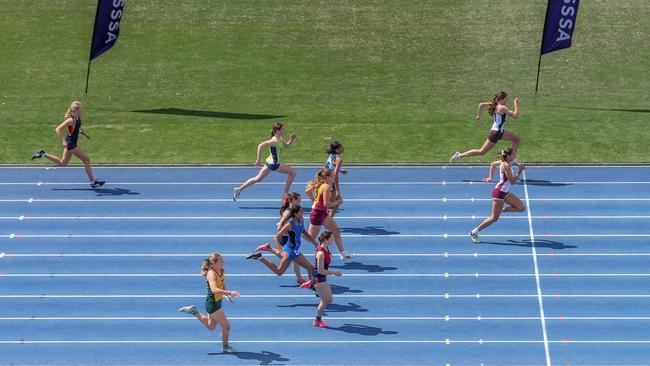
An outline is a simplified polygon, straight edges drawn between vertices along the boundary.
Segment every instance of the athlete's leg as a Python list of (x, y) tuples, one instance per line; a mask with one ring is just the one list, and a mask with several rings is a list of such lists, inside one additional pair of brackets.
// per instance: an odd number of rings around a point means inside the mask
[(504, 200), (493, 199), (492, 204), (492, 211), (490, 216), (485, 219), (482, 223), (477, 226), (474, 230), (476, 232), (480, 231), (498, 220), (502, 211), (504, 204)]
[(289, 258), (289, 254), (283, 251), (282, 258), (279, 265), (277, 265), (271, 261), (262, 257), (258, 260), (264, 264), (276, 274), (280, 277), (286, 270), (291, 263), (291, 261)]
[(63, 167), (67, 166), (69, 161), (72, 156), (72, 152), (64, 147), (63, 153), (61, 158), (58, 157), (47, 153), (45, 153), (43, 157), (53, 162), (58, 166)]
[(487, 139), (486, 140), (480, 149), (474, 149), (461, 153), (460, 156), (461, 158), (473, 156), (481, 156), (488, 152), (496, 144)]
[(510, 193), (506, 196), (505, 201), (509, 206), (505, 207), (502, 212), (523, 212), (526, 208), (522, 201), (513, 193)]
[(284, 189), (284, 194), (288, 193), (293, 182), (296, 176), (296, 171), (293, 167), (289, 165), (281, 164), (279, 168), (275, 171), (285, 174), (288, 174)]
[(71, 153), (82, 161), (84, 165), (85, 171), (91, 183), (95, 181), (90, 160), (90, 159), (86, 153), (79, 147), (77, 147), (71, 151)]
[(239, 187), (235, 189), (240, 192), (242, 191), (253, 184), (261, 182), (271, 171), (266, 165), (264, 165), (256, 176), (249, 179)]
[(511, 141), (512, 143), (513, 154), (513, 158), (516, 157), (517, 151), (519, 146), (521, 142), (521, 138), (516, 134), (512, 132), (505, 130), (502, 139), (504, 140)]
[(222, 343), (224, 346), (228, 345), (229, 341), (230, 324), (223, 310), (224, 309), (219, 309), (219, 310), (211, 314), (210, 313), (210, 317), (217, 323), (221, 326), (222, 330), (221, 334), (222, 336)]
[(320, 302), (317, 309), (316, 315), (319, 319), (323, 316), (325, 311), (328, 304), (332, 303), (333, 299), (333, 296), (330, 285), (327, 282), (315, 283), (314, 286), (320, 298)]

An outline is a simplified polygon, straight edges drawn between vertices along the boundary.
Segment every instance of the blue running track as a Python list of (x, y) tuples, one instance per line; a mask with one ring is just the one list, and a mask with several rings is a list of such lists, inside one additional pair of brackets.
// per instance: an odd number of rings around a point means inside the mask
[[(291, 268), (282, 278), (272, 274), (261, 263), (244, 259), (258, 244), (272, 240), (285, 176), (277, 174), (243, 192), (238, 202), (232, 202), (232, 188), (258, 172), (250, 167), (96, 167), (96, 175), (109, 183), (92, 191), (81, 168), (10, 167), (0, 169), (0, 365), (443, 365), (648, 365), (650, 356), (650, 166), (599, 167), (529, 167), (523, 180), (512, 188), (527, 206), (527, 212), (503, 215), (501, 220), (480, 233), (482, 243), (476, 246), (466, 234), (490, 213), (492, 184), (481, 183), (488, 167), (354, 167), (341, 179), (344, 204), (336, 217), (347, 249), (359, 255), (344, 263), (336, 256), (331, 265), (345, 273), (341, 278), (329, 277), (336, 297), (324, 317), (330, 329), (311, 327), (318, 300), (311, 291), (297, 288)], [(194, 318), (176, 311), (181, 306), (195, 303), (202, 312), (206, 281), (198, 273), (202, 259), (214, 250), (224, 254), (228, 288), (240, 291), (243, 297), (223, 306), (232, 326), (231, 343), (239, 353), (222, 354), (219, 332), (209, 332)], [(292, 190), (301, 192), (318, 167), (300, 167)], [(312, 245), (304, 245), (305, 255), (313, 262)]]

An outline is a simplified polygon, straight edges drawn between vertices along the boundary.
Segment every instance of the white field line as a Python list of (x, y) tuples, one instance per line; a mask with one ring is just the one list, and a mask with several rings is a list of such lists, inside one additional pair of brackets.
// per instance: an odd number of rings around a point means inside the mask
[(535, 238), (532, 221), (532, 217), (527, 183), (526, 182), (526, 171), (523, 172), (524, 184), (525, 199), (527, 210), (527, 215), (531, 244), (534, 267), (536, 287), (538, 296), (538, 301), (541, 325), (547, 366), (552, 366), (549, 349), (548, 339), (543, 301), (540, 279), (541, 276), (539, 272), (535, 242)]
[[(68, 199), (64, 198), (58, 199), (51, 199), (35, 197), (20, 199), (0, 199), (0, 202), (52, 203), (87, 202), (115, 203), (116, 202), (162, 202), (166, 203), (175, 202), (221, 203), (226, 203), (233, 204), (232, 198), (149, 198), (145, 199), (141, 198), (98, 198)], [(452, 198), (443, 197), (439, 198), (346, 198), (345, 202), (395, 202), (399, 203), (406, 202), (479, 202), (492, 201), (492, 198)], [(591, 198), (577, 197), (579, 198), (530, 198), (530, 201), (550, 202), (554, 201), (563, 202), (625, 202), (650, 201), (649, 197), (617, 198), (601, 198), (597, 197)], [(255, 202), (269, 202), (278, 203), (279, 199), (250, 198), (252, 199), (241, 198), (237, 201), (241, 203), (246, 202), (250, 203)]]
[[(0, 216), (0, 220), (65, 220), (273, 220), (277, 221), (279, 217), (274, 215), (270, 216), (26, 216)], [(336, 217), (337, 220), (447, 220), (460, 219), (464, 220), (469, 219), (483, 219), (482, 215), (474, 215), (456, 216), (448, 215), (426, 216), (347, 216), (341, 215)], [(621, 219), (625, 220), (636, 219), (650, 219), (650, 215), (546, 215), (542, 216), (531, 216), (532, 219), (603, 219), (610, 220)], [(501, 219), (514, 220), (527, 220), (526, 216), (505, 216)]]
[[(543, 273), (538, 274), (534, 273), (346, 273), (344, 277), (439, 277), (443, 278), (458, 277), (472, 277), (476, 278), (485, 277), (489, 277), (493, 278), (502, 277), (508, 278), (515, 277), (619, 277), (650, 277), (650, 273), (551, 273), (547, 274)], [(163, 277), (202, 277), (202, 274), (190, 273), (1, 273), (0, 278), (11, 278), (18, 277), (22, 278), (57, 277), (97, 277), (101, 278), (122, 277), (134, 277), (139, 278), (154, 277), (158, 278)], [(264, 277), (279, 277), (273, 273), (228, 273), (228, 277), (251, 277), (255, 278)], [(285, 274), (281, 275), (289, 277), (294, 274)]]
[[(0, 295), (0, 299), (93, 299), (97, 298), (102, 299), (175, 299), (179, 298), (190, 299), (204, 299), (206, 294), (105, 294), (101, 295), (81, 294), (16, 294), (12, 295)], [(483, 298), (492, 299), (537, 299), (539, 294), (453, 294), (445, 293), (443, 294), (337, 294), (336, 298), (363, 298), (368, 299), (372, 298), (387, 299), (403, 298), (414, 299), (479, 299)], [(650, 294), (553, 294), (541, 295), (545, 298), (551, 298), (600, 299), (650, 299)], [(251, 294), (247, 295), (241, 295), (241, 298), (252, 299), (286, 298), (290, 299), (299, 298), (314, 298), (314, 294), (304, 294), (300, 295), (296, 294)]]
[[(350, 317), (328, 316), (327, 320), (362, 320), (383, 321), (387, 320), (392, 321), (538, 321), (541, 317), (495, 317), (485, 316), (463, 317), (443, 316), (437, 317)], [(0, 317), (0, 321), (196, 321), (191, 317), (185, 316), (169, 317), (147, 316), (135, 316), (123, 317), (119, 316), (109, 317), (35, 317)], [(650, 317), (633, 317), (619, 316), (603, 317), (595, 316), (593, 317), (546, 317), (547, 320), (568, 321), (649, 321)], [(274, 317), (244, 316), (230, 316), (229, 319), (236, 320), (275, 321), (298, 320), (302, 321), (307, 320), (313, 320), (313, 316), (301, 317)]]

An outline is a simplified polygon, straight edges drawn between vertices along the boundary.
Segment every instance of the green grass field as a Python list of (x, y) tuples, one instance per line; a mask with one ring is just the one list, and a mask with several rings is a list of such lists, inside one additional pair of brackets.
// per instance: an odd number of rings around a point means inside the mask
[[(53, 131), (71, 100), (81, 100), (87, 105), (83, 123), (94, 139), (80, 143), (96, 164), (149, 163), (161, 164), (206, 163), (253, 163), (257, 144), (267, 137), (272, 122), (279, 121), (298, 134), (296, 146), (282, 155), (286, 163), (322, 162), (325, 158), (324, 148), (331, 139), (338, 139), (346, 145), (345, 163), (443, 163), (455, 151), (479, 147), (492, 124), (486, 115), (479, 126), (473, 120), (477, 103), (489, 99), (498, 89), (520, 97), (522, 113), (518, 120), (510, 120), (506, 126), (523, 137), (519, 159), (528, 162), (626, 163), (650, 161), (650, 41), (650, 2), (646, 0), (594, 0), (581, 2), (572, 48), (543, 56), (538, 102), (532, 103), (546, 0), (515, 0), (412, 0), (406, 1), (384, 0), (279, 0), (175, 1), (127, 0), (117, 45), (92, 63), (88, 97), (83, 95), (96, 1), (85, 0), (0, 0), (3, 15), (0, 20), (2, 58), (0, 108), (5, 138), (0, 150), (0, 163), (28, 163), (32, 152), (42, 147), (58, 153), (61, 147)], [(485, 162), (494, 159), (496, 149), (486, 157), (466, 159), (462, 162)]]

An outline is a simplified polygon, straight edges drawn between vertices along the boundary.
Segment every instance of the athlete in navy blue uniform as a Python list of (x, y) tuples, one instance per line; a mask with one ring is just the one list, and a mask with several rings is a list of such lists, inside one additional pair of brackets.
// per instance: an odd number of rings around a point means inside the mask
[[(65, 114), (64, 120), (55, 130), (57, 136), (62, 139), (64, 150), (61, 158), (47, 153), (42, 149), (33, 154), (32, 159), (45, 158), (53, 162), (59, 166), (64, 167), (68, 165), (70, 159), (73, 155), (80, 159), (83, 163), (92, 188), (97, 188), (103, 186), (105, 181), (95, 179), (89, 157), (77, 144), (79, 134), (83, 135), (86, 139), (90, 139), (90, 135), (81, 127), (81, 116), (83, 109), (81, 102), (73, 101)], [(67, 130), (65, 137), (62, 137), (63, 132)]]
[[(276, 171), (288, 175), (285, 185), (284, 194), (287, 194), (296, 175), (295, 169), (291, 166), (280, 162), (280, 147), (289, 148), (294, 142), (296, 138), (296, 134), (292, 134), (289, 141), (285, 142), (283, 138), (285, 133), (285, 129), (282, 123), (275, 123), (272, 128), (270, 139), (262, 142), (258, 145), (256, 162), (255, 160), (254, 166), (261, 166), (261, 169), (255, 177), (249, 179), (241, 185), (233, 189), (233, 200), (236, 201), (239, 197), (242, 191), (253, 184), (261, 182), (271, 171)], [(261, 158), (262, 150), (267, 147), (269, 148), (269, 155), (266, 160), (264, 165), (261, 164)]]
[(488, 114), (493, 117), (493, 124), (489, 132), (486, 140), (480, 149), (473, 149), (462, 153), (457, 152), (451, 157), (450, 162), (454, 162), (466, 157), (483, 155), (492, 149), (495, 144), (501, 139), (505, 140), (512, 141), (513, 158), (513, 165), (518, 165), (516, 158), (517, 149), (521, 141), (520, 137), (514, 133), (506, 130), (504, 126), (508, 116), (516, 119), (519, 115), (519, 102), (516, 96), (514, 100), (514, 111), (512, 111), (506, 106), (508, 94), (502, 90), (494, 96), (490, 102), (480, 103), (477, 110), (476, 121), (479, 122), (481, 117), (481, 113), (484, 108), (488, 106)]

